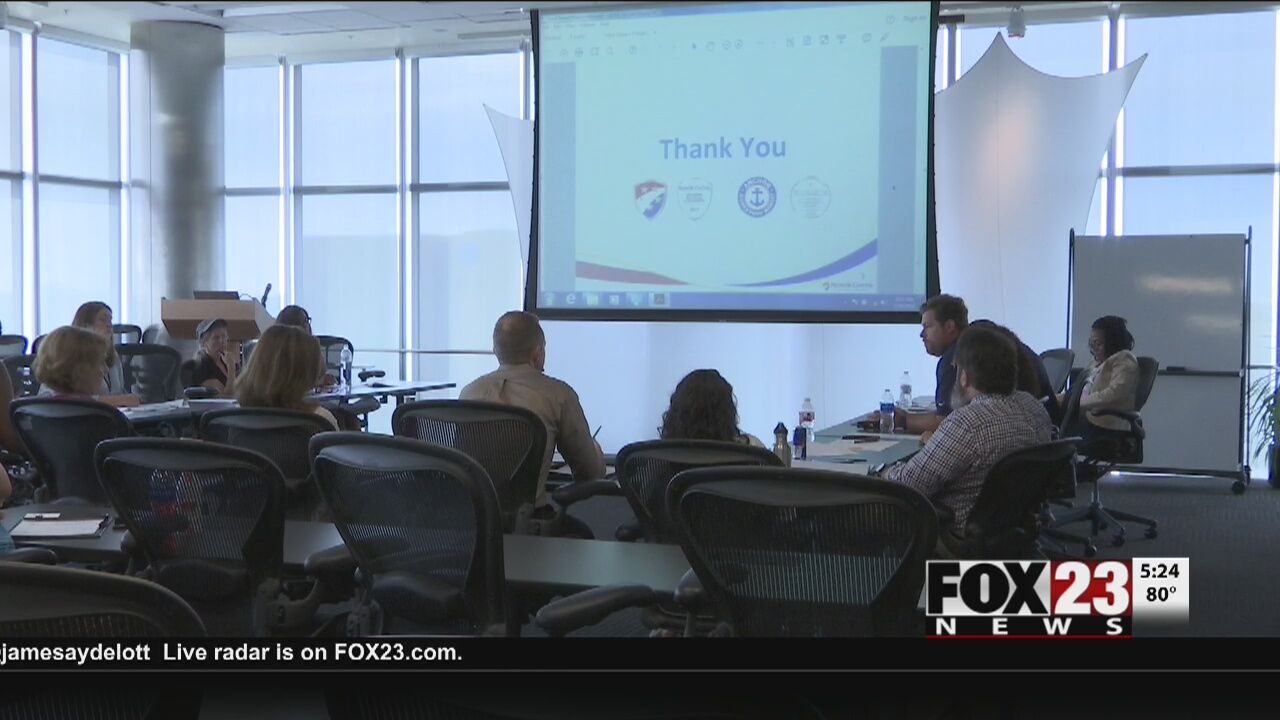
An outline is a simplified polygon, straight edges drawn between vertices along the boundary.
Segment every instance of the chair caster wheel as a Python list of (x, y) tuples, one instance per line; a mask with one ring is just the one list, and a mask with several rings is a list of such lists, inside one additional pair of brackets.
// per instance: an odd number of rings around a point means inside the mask
[(1098, 551), (1095, 545), (1089, 544), (1084, 549), (1084, 556), (1088, 558), (1095, 557)]
[(1111, 541), (1111, 545), (1114, 547), (1119, 547), (1124, 545), (1125, 541), (1125, 536), (1122, 534), (1116, 534)]
[(1153, 539), (1157, 537), (1158, 533), (1157, 528), (1151, 527), (1146, 530), (1144, 534), (1145, 538), (1149, 539)]
[(1241, 480), (1236, 480), (1232, 486), (1232, 493), (1239, 495), (1244, 493), (1247, 487), (1245, 482)]

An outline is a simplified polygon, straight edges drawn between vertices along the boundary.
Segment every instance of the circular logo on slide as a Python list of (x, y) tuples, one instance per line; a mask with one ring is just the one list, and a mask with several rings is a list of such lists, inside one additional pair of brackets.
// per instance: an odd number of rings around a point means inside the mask
[(696, 220), (707, 214), (712, 197), (713, 188), (710, 182), (699, 178), (694, 178), (677, 184), (676, 194), (686, 216), (692, 220)]
[(757, 218), (762, 217), (772, 211), (776, 203), (776, 191), (774, 185), (764, 177), (757, 176), (747, 179), (740, 187), (738, 197), (741, 210), (749, 216)]
[(797, 213), (806, 218), (812, 219), (822, 216), (829, 208), (831, 197), (831, 193), (827, 184), (813, 176), (809, 176), (795, 183), (791, 192), (791, 199), (793, 207)]
[(660, 213), (665, 205), (667, 194), (667, 185), (652, 179), (635, 185), (634, 192), (634, 199), (636, 207), (646, 219), (652, 219)]

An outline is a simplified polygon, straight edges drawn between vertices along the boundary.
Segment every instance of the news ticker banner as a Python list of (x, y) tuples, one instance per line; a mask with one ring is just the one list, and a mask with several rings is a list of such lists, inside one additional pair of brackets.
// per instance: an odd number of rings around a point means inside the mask
[(1189, 558), (1137, 558), (1129, 560), (1092, 560), (928, 561), (925, 585), (927, 636), (933, 638), (979, 637), (984, 638), (1071, 637), (1122, 638), (1173, 625), (1186, 625), (1189, 621)]

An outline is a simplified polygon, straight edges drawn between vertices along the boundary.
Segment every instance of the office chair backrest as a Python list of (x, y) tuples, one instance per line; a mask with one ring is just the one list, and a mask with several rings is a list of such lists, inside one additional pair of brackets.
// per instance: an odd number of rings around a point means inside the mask
[(129, 324), (113, 324), (112, 328), (112, 332), (115, 338), (115, 344), (137, 344), (142, 342), (143, 331), (140, 326)]
[[(507, 623), (501, 511), (498, 499), (486, 472), (473, 458), (450, 448), (413, 439), (334, 431), (312, 437), (313, 474), (337, 528), (378, 603), (389, 614), (432, 624), (460, 621), (470, 633), (487, 634), (514, 631)], [(415, 601), (414, 589), (430, 592), (437, 601), (430, 604)]]
[(656, 440), (628, 444), (617, 453), (615, 466), (617, 481), (640, 525), (646, 542), (672, 544), (677, 542), (674, 528), (668, 518), (666, 510), (666, 491), (671, 479), (682, 471), (698, 468), (734, 465), (782, 467), (781, 460), (769, 450), (738, 443), (698, 440)]
[(506, 532), (514, 531), (517, 515), (523, 506), (532, 508), (543, 468), (548, 440), (546, 427), (536, 414), (525, 408), (489, 402), (454, 400), (424, 400), (401, 405), (393, 412), (392, 427), (395, 435), (418, 439), (458, 450), (475, 460), (487, 473), (498, 496)]
[(339, 368), (342, 348), (345, 347), (349, 349), (354, 357), (354, 347), (348, 339), (339, 336), (323, 335), (315, 335), (316, 339), (320, 344), (325, 363), (326, 369), (331, 371)]
[(176, 399), (179, 392), (178, 383), (178, 373), (182, 360), (181, 354), (172, 347), (156, 344), (124, 344), (115, 347), (122, 363), (124, 384), (127, 392), (139, 395), (144, 403), (164, 402)]
[(34, 354), (3, 357), (0, 362), (9, 375), (15, 398), (33, 397), (39, 393), (40, 385), (33, 372), (33, 366), (35, 359)]
[(94, 453), (99, 478), (114, 507), (147, 560), (149, 576), (191, 602), (215, 634), (241, 635), (256, 631), (263, 624), (255, 599), (262, 584), (280, 578), (283, 547), (283, 479), (273, 462), (252, 451), (194, 440), (159, 438), (129, 438), (102, 442)]
[(157, 584), (132, 577), (66, 567), (0, 562), (0, 637), (51, 637), (68, 638), (91, 637), (197, 637), (205, 635), (205, 627), (193, 609), (176, 594)]
[(26, 337), (21, 335), (0, 335), (0, 358), (4, 358), (25, 355), (28, 342)]
[(244, 342), (241, 346), (241, 369), (248, 365), (247, 364), (252, 353), (258, 341), (257, 339), (251, 339)]
[(194, 359), (189, 358), (181, 362), (179, 369), (179, 386), (185, 390), (194, 387), (194, 372), (197, 364)]
[(842, 472), (783, 468), (720, 467), (683, 471), (671, 481), (666, 494), (668, 512), (677, 527), (681, 545), (703, 587), (734, 634), (749, 636), (838, 636), (904, 633), (910, 625), (924, 580), (924, 563), (935, 547), (939, 525), (933, 507), (920, 493), (904, 485)]
[(1074, 351), (1066, 348), (1059, 348), (1043, 351), (1039, 356), (1044, 365), (1052, 388), (1041, 388), (1044, 393), (1056, 393), (1062, 391), (1065, 387), (1071, 371), (1075, 355)]
[(41, 334), (36, 337), (30, 344), (30, 353), (33, 357), (38, 354), (38, 350), (43, 341), (47, 334)]
[(1073, 464), (1080, 438), (1068, 438), (1017, 450), (1004, 456), (990, 469), (968, 518), (963, 538), (943, 537), (956, 556), (977, 559), (1022, 558), (1032, 556), (1038, 532), (1038, 518), (1041, 507), (1048, 499), (1074, 493)]
[(1135, 410), (1140, 411), (1144, 407), (1149, 397), (1159, 370), (1159, 361), (1149, 356), (1139, 356), (1137, 360), (1139, 365), (1139, 377), (1135, 403)]
[(11, 402), (10, 413), (14, 424), (35, 465), (44, 484), (38, 496), (39, 501), (72, 500), (92, 504), (106, 504), (107, 497), (98, 481), (93, 456), (95, 447), (104, 440), (134, 435), (132, 426), (120, 411), (113, 407), (96, 401), (84, 399), (34, 397)]

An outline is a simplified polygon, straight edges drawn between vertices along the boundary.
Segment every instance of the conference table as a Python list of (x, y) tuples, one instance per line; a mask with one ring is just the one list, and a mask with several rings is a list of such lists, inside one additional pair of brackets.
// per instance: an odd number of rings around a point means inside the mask
[[(621, 584), (643, 584), (662, 594), (672, 593), (690, 566), (680, 546), (520, 535), (504, 535), (504, 563), (507, 582), (517, 592), (569, 594), (601, 586)], [(59, 512), (71, 517), (110, 515), (110, 520), (96, 538), (13, 538), (19, 547), (44, 547), (54, 550), (62, 561), (88, 563), (123, 561), (126, 556), (120, 545), (127, 531), (113, 526), (117, 515), (111, 507), (37, 504), (4, 509), (0, 514), (0, 523), (10, 533), (27, 513)], [(286, 576), (302, 577), (307, 558), (318, 552), (329, 551), (344, 545), (336, 527), (328, 522), (285, 521), (282, 567)]]
[[(165, 424), (180, 424), (196, 420), (204, 413), (213, 410), (238, 406), (237, 402), (229, 397), (197, 400), (179, 400), (128, 407), (119, 409), (134, 427), (147, 427)], [(353, 399), (376, 398), (384, 405), (389, 397), (395, 397), (398, 405), (418, 393), (454, 388), (456, 383), (445, 381), (424, 380), (409, 382), (376, 382), (357, 384), (341, 391), (335, 390), (312, 394), (309, 398), (321, 405), (342, 405)]]

